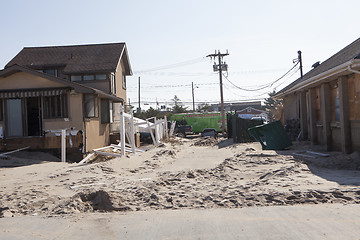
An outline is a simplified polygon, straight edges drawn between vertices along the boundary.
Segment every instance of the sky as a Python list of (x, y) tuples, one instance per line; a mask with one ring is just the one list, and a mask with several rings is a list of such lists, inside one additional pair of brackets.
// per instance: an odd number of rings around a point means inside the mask
[[(127, 78), (127, 101), (138, 107), (138, 82), (140, 76), (140, 101), (142, 109), (164, 106), (171, 107), (175, 95), (190, 109), (192, 109), (192, 83), (194, 87), (194, 98), (196, 105), (203, 103), (220, 103), (219, 74), (213, 71), (214, 60), (206, 56), (217, 51), (230, 54), (223, 59), (228, 66), (228, 71), (224, 73), (223, 82), (224, 102), (260, 101), (267, 97), (269, 92), (280, 90), (300, 76), (297, 66), (284, 77), (278, 79), (294, 66), (293, 60), (298, 58), (297, 51), (302, 50), (303, 69), (304, 73), (311, 70), (311, 65), (318, 61), (322, 62), (358, 38), (358, 12), (360, 0), (304, 0), (300, 1), (278, 0), (261, 0), (255, 1), (233, 0), (184, 0), (180, 1), (168, 0), (105, 0), (101, 1), (65, 0), (59, 2), (38, 0), (28, 1), (2, 1), (0, 19), (2, 26), (0, 41), (0, 65), (1, 69), (24, 47), (89, 44), (125, 42), (127, 47), (133, 74)], [(265, 88), (257, 91), (248, 91), (259, 88)]]

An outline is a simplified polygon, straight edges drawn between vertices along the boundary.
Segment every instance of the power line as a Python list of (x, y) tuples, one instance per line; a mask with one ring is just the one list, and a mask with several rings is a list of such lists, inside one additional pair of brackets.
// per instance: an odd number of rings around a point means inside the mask
[(137, 74), (151, 72), (155, 71), (168, 69), (180, 67), (184, 66), (189, 65), (195, 64), (201, 62), (206, 58), (202, 57), (201, 58), (197, 58), (195, 59), (182, 62), (168, 65), (152, 68), (144, 70), (136, 71), (133, 73)]
[(258, 88), (254, 89), (250, 89), (242, 88), (236, 85), (228, 79), (228, 77), (224, 75), (225, 78), (235, 87), (241, 90), (246, 91), (257, 91), (262, 90), (266, 88), (272, 87), (275, 83), (279, 81), (283, 78), (296, 67), (299, 63), (298, 61), (294, 66), (279, 78), (271, 83), (268, 84)]

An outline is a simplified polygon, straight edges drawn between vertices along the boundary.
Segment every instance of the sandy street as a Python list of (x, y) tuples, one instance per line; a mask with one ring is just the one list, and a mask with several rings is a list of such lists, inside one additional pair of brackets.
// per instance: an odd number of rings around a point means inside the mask
[[(46, 154), (30, 152), (20, 152), (7, 159), (0, 159), (0, 239), (63, 239), (67, 238), (80, 239), (87, 234), (95, 239), (103, 239), (100, 233), (109, 234), (108, 228), (114, 232), (114, 236), (106, 235), (108, 239), (121, 236), (125, 239), (146, 239), (139, 231), (144, 235), (148, 231), (153, 233), (148, 239), (243, 239), (283, 239), (310, 239), (314, 236), (318, 239), (330, 239), (338, 233), (336, 221), (349, 233), (342, 239), (352, 239), (360, 233), (359, 229), (360, 177), (359, 171), (360, 161), (358, 154), (346, 155), (335, 152), (328, 153), (327, 157), (305, 152), (311, 148), (304, 143), (296, 143), (291, 149), (284, 151), (262, 151), (259, 143), (235, 144), (225, 139), (198, 138), (196, 139), (177, 139), (145, 152), (122, 158), (94, 162), (89, 164), (61, 163)], [(97, 228), (92, 228), (95, 220), (100, 226), (96, 235)], [(259, 230), (273, 235), (259, 235)], [(307, 235), (306, 231), (318, 235)]]

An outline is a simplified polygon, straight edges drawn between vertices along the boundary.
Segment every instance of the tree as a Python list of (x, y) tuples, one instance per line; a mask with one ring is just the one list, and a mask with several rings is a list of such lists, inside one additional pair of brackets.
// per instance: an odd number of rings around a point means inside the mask
[(274, 96), (276, 94), (275, 89), (274, 91), (269, 93), (269, 98), (265, 98), (265, 108), (268, 114), (269, 120), (272, 121), (278, 120), (281, 118), (282, 112), (283, 107), (282, 100), (275, 99)]
[(208, 112), (211, 106), (209, 104), (205, 103), (201, 104), (200, 103), (197, 107), (196, 111), (199, 112)]
[(174, 103), (174, 107), (173, 105), (172, 111), (175, 113), (183, 113), (187, 112), (187, 107), (184, 107), (180, 99), (175, 95), (173, 99), (172, 100)]

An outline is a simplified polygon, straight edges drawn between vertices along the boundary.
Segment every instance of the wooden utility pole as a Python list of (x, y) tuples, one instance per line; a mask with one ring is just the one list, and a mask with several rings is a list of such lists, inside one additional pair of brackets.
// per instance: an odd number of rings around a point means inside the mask
[(301, 53), (302, 55), (302, 53), (299, 49), (298, 54), (298, 60), (300, 64), (300, 68), (301, 80), (303, 77), (303, 72), (302, 57)]
[(192, 81), (192, 94), (193, 106), (193, 110), (195, 113), (195, 106), (194, 93), (194, 86)]
[(224, 136), (225, 130), (225, 112), (224, 107), (223, 92), (222, 75), (222, 71), (227, 71), (227, 64), (222, 62), (223, 57), (229, 55), (228, 52), (222, 55), (219, 49), (217, 53), (216, 50), (214, 54), (210, 54), (206, 57), (209, 57), (214, 58), (214, 61), (217, 57), (218, 61), (218, 64), (214, 63), (213, 68), (213, 69), (216, 73), (217, 70), (219, 73), (220, 88), (221, 106), (222, 128), (222, 133)]
[(140, 114), (141, 113), (140, 98), (140, 75), (138, 78), (138, 106), (137, 113)]

